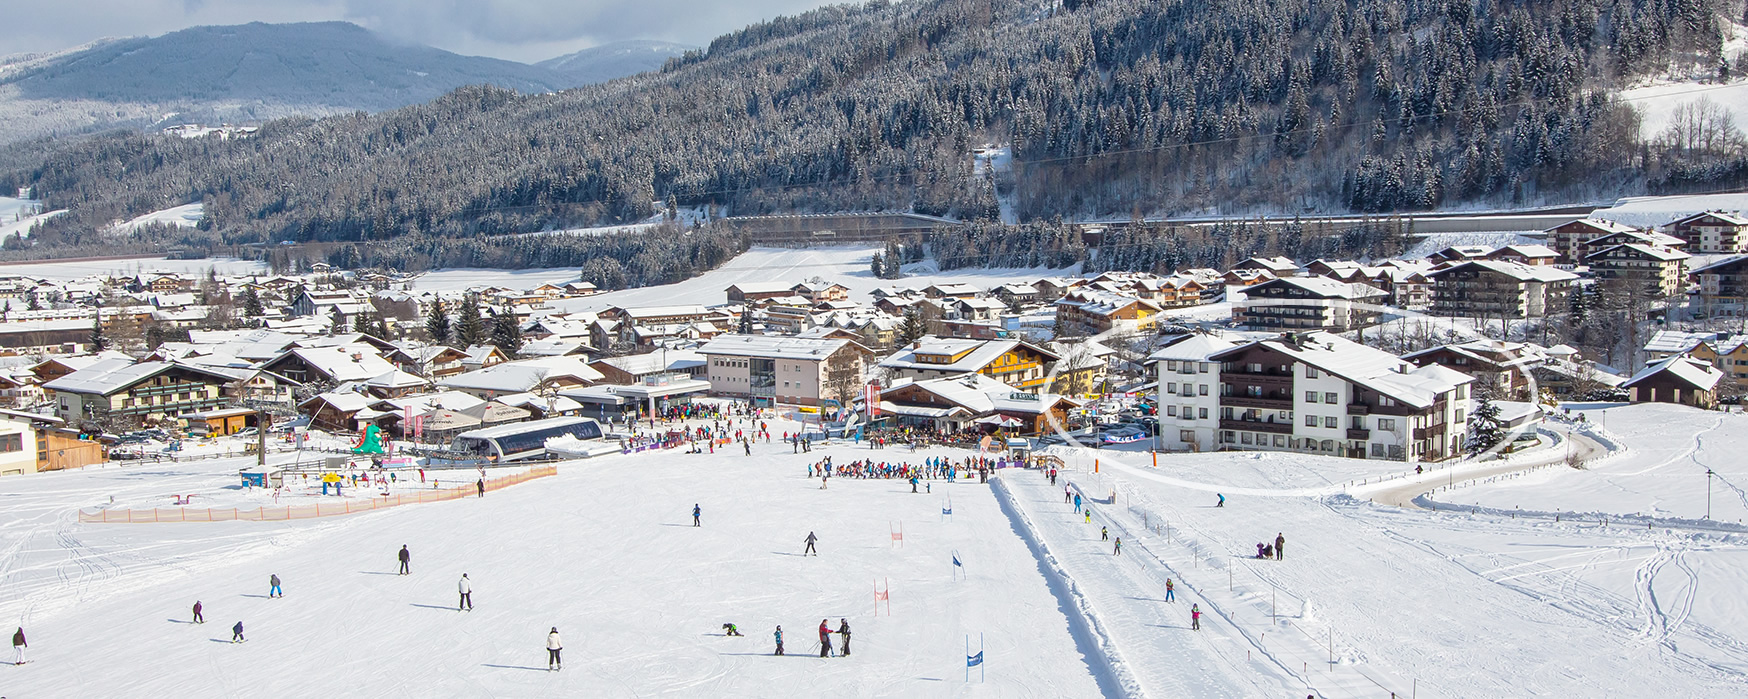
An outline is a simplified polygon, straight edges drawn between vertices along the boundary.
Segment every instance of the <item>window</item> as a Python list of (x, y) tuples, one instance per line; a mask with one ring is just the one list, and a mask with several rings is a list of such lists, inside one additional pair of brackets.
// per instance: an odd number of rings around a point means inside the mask
[(23, 450), (23, 436), (20, 432), (15, 434), (0, 435), (0, 452), (15, 452)]
[(1454, 421), (1460, 423), (1464, 421), (1465, 410), (1460, 408), (1455, 410), (1454, 417)]
[(1466, 399), (1468, 396), (1468, 384), (1458, 385), (1456, 389), (1456, 399)]
[(1278, 411), (1277, 420), (1278, 422), (1291, 423), (1292, 415), (1291, 411), (1283, 410)]
[(1173, 395), (1177, 394), (1177, 385), (1174, 381), (1167, 384), (1167, 393)]
[(1393, 432), (1396, 430), (1396, 420), (1392, 418), (1380, 418), (1378, 421), (1378, 430)]
[(1260, 386), (1252, 385), (1247, 387), (1247, 395), (1251, 397), (1262, 397), (1262, 387)]
[(1209, 373), (1209, 362), (1199, 362), (1198, 373)]
[(1222, 406), (1221, 409), (1221, 419), (1226, 420), (1233, 419), (1234, 412), (1232, 407)]
[(1166, 368), (1170, 371), (1174, 371), (1178, 370), (1178, 362), (1175, 360), (1168, 360), (1166, 363)]
[(1178, 412), (1177, 410), (1177, 406), (1173, 405), (1167, 407), (1167, 415), (1173, 417), (1177, 416)]
[(1370, 456), (1376, 458), (1382, 458), (1385, 454), (1384, 445), (1379, 443), (1371, 443), (1370, 448)]
[(1334, 452), (1334, 441), (1326, 439), (1321, 441), (1320, 446), (1321, 451), (1328, 452)]
[(1324, 402), (1333, 405), (1339, 403), (1338, 394), (1334, 392), (1324, 392)]
[(1286, 439), (1285, 435), (1277, 434), (1273, 436), (1273, 446), (1280, 448), (1285, 447)]
[(1198, 387), (1198, 394), (1201, 396), (1208, 396), (1208, 385), (1204, 384), (1200, 384)]
[(1207, 408), (1198, 408), (1199, 419), (1208, 419), (1209, 415)]
[(1247, 365), (1247, 371), (1250, 373), (1262, 373), (1262, 365), (1259, 363), (1251, 363)]
[(1188, 443), (1193, 443), (1195, 440), (1195, 434), (1193, 430), (1180, 430), (1180, 441)]
[(1306, 391), (1305, 398), (1306, 402), (1311, 403), (1318, 403), (1318, 392), (1314, 391)]
[(1235, 443), (1234, 432), (1230, 431), (1221, 431), (1221, 442), (1227, 444)]
[(1249, 445), (1253, 444), (1253, 438), (1252, 433), (1244, 432), (1240, 434), (1242, 444)]
[(1309, 365), (1305, 365), (1305, 377), (1308, 379), (1313, 379), (1318, 378), (1319, 374), (1316, 368)]
[(1311, 415), (1305, 415), (1305, 426), (1309, 427), (1313, 427), (1317, 426), (1318, 422), (1317, 416)]
[(1331, 416), (1325, 416), (1323, 419), (1323, 426), (1326, 428), (1334, 429), (1339, 427), (1339, 421), (1337, 417)]

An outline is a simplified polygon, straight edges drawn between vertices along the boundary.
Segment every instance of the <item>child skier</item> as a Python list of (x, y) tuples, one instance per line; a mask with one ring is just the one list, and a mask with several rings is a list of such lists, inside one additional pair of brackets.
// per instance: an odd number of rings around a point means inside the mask
[(1175, 602), (1174, 591), (1174, 583), (1172, 579), (1168, 578), (1165, 583), (1166, 587), (1166, 602)]
[(239, 621), (233, 626), (233, 636), (231, 640), (232, 643), (239, 643), (247, 641), (243, 634), (243, 622)]
[(280, 578), (275, 574), (270, 574), (270, 598), (282, 597), (283, 595)]
[(1199, 609), (1199, 605), (1193, 603), (1191, 612), (1192, 620), (1192, 630), (1200, 630), (1200, 618), (1202, 614)]

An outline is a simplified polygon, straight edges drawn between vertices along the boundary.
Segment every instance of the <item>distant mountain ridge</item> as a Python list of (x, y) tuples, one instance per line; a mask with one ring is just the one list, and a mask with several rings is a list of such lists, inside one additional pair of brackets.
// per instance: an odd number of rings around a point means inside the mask
[(250, 122), (295, 115), (321, 116), (358, 110), (377, 112), (430, 101), (463, 85), (489, 84), (526, 94), (557, 91), (655, 69), (688, 47), (661, 42), (631, 41), (611, 44), (556, 58), (539, 66), (483, 57), (465, 56), (427, 46), (397, 42), (345, 21), (195, 27), (159, 36), (101, 40), (63, 51), (0, 58), (0, 143), (38, 135), (67, 134), (112, 127), (151, 127), (187, 122)]
[(627, 40), (594, 47), (535, 63), (535, 67), (543, 68), (569, 78), (572, 84), (579, 85), (603, 82), (633, 74), (659, 70), (669, 58), (681, 56), (697, 47), (655, 40)]

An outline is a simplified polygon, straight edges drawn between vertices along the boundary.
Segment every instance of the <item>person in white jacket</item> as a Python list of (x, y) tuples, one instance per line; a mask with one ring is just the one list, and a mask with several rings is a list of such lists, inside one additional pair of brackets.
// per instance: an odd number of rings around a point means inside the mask
[(464, 573), (458, 583), (458, 590), (459, 594), (458, 611), (466, 610), (471, 611), (473, 606), (471, 600), (471, 582), (466, 573)]
[(559, 632), (556, 627), (552, 627), (547, 638), (547, 648), (549, 655), (549, 671), (556, 670), (562, 670), (562, 661), (561, 657), (562, 643)]

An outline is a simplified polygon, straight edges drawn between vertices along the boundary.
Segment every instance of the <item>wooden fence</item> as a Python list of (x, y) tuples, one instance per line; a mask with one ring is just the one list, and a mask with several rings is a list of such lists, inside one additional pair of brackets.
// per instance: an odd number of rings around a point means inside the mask
[[(342, 502), (247, 508), (204, 508), (182, 507), (141, 510), (119, 509), (80, 510), (78, 517), (81, 523), (136, 523), (246, 521), (281, 521), (343, 515), (383, 509), (408, 504), (443, 501), (477, 496), (478, 488), (475, 482), (459, 487), (416, 491), (384, 497), (364, 498), (345, 498)], [(518, 474), (486, 480), (486, 490), (493, 491), (538, 478), (555, 475), (558, 467), (546, 464)]]

